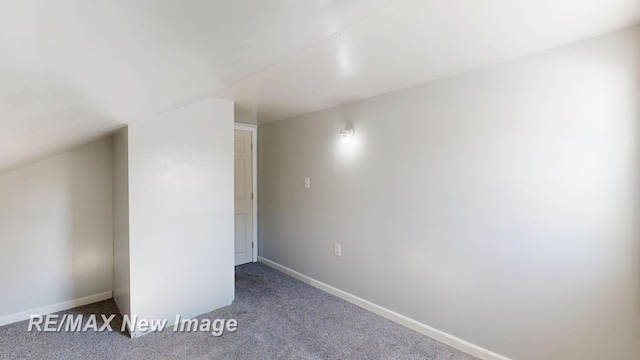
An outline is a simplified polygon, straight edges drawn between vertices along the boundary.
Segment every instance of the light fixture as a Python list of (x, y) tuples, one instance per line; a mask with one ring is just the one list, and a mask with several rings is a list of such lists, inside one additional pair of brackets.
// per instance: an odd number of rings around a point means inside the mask
[(341, 142), (344, 143), (348, 143), (353, 136), (354, 132), (355, 131), (351, 128), (347, 128), (343, 130), (339, 132), (339, 133), (341, 137)]

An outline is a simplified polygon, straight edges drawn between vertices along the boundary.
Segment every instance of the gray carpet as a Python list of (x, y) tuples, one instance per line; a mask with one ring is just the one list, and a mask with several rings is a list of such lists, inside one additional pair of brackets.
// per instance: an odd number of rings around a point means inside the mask
[[(116, 318), (112, 324), (115, 332), (58, 333), (26, 332), (28, 321), (0, 327), (0, 359), (264, 359), (476, 359), (471, 356), (394, 323), (256, 262), (236, 268), (236, 298), (233, 305), (203, 315), (198, 318), (235, 318), (238, 322), (238, 331), (217, 337), (205, 332), (186, 333), (174, 332), (169, 329), (133, 339), (115, 330), (120, 328), (121, 318)], [(62, 312), (78, 314), (113, 314), (118, 312), (112, 299)]]

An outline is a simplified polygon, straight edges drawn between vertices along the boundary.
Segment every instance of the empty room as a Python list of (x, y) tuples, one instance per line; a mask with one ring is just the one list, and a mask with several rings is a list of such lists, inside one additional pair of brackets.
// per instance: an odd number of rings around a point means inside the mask
[(0, 359), (216, 359), (640, 360), (640, 1), (636, 0), (186, 0), (0, 0)]

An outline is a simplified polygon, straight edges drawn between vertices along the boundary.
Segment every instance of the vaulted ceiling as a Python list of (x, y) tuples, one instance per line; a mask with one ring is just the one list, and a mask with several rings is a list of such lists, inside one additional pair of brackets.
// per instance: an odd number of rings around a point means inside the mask
[(636, 0), (484, 0), (184, 0), (87, 1), (83, 0), (0, 0), (0, 173), (101, 137), (128, 123), (209, 97), (224, 97), (235, 100), (238, 120), (263, 123), (328, 107), (462, 72), (630, 26), (640, 22), (640, 3)]

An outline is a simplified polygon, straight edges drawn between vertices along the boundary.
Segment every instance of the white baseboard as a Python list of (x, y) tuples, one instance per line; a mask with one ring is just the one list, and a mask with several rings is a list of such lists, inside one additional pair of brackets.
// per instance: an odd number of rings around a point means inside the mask
[(486, 349), (463, 340), (444, 332), (412, 319), (388, 309), (341, 290), (316, 280), (270, 260), (259, 256), (258, 261), (264, 264), (326, 292), (356, 305), (429, 337), (443, 343), (469, 354), (477, 357), (483, 360), (510, 360), (509, 358), (492, 352)]
[(82, 306), (112, 298), (112, 291), (111, 291), (101, 293), (56, 304), (33, 309), (0, 317), (0, 326), (30, 319), (31, 315), (42, 315), (54, 313), (60, 311), (67, 310), (75, 307)]

